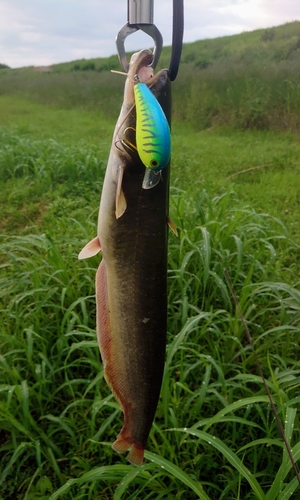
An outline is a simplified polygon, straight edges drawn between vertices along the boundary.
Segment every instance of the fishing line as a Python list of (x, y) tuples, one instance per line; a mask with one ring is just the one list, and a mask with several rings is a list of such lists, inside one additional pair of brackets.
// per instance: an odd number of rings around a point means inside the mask
[(173, 18), (172, 41), (172, 51), (170, 64), (169, 69), (170, 80), (173, 81), (175, 80), (178, 72), (181, 55), (182, 49), (183, 38), (184, 24), (184, 4), (183, 0), (173, 0)]
[(268, 386), (260, 363), (254, 347), (253, 340), (248, 327), (240, 306), (238, 298), (235, 293), (233, 287), (230, 277), (226, 268), (223, 269), (223, 270), (228, 287), (232, 296), (239, 315), (246, 333), (247, 339), (251, 347), (255, 360), (256, 364), (264, 385), (271, 406), (274, 413), (277, 425), (285, 445), (288, 454), (293, 468), (299, 484), (300, 484), (300, 477), (299, 472), (290, 447), (284, 432), (283, 426), (277, 411), (277, 409), (273, 400)]

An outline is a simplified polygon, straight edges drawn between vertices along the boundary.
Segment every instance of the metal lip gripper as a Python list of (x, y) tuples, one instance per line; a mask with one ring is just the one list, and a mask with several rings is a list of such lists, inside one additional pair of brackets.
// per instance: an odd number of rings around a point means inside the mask
[(126, 55), (124, 43), (126, 38), (130, 35), (139, 30), (143, 31), (151, 37), (154, 41), (153, 60), (151, 65), (154, 69), (159, 59), (163, 45), (163, 39), (161, 34), (157, 27), (153, 23), (153, 0), (128, 0), (128, 22), (121, 28), (116, 37), (116, 42), (118, 54), (121, 65), (126, 73), (128, 72), (129, 66)]
[[(155, 68), (160, 57), (163, 45), (163, 39), (161, 34), (157, 27), (153, 24), (153, 6), (154, 0), (128, 0), (128, 20), (118, 33), (116, 37), (116, 42), (117, 50), (120, 62), (123, 69), (127, 73), (129, 68), (129, 64), (126, 56), (124, 43), (126, 38), (131, 34), (139, 30), (141, 30), (150, 36), (154, 40), (153, 60), (150, 67)], [(175, 81), (178, 71), (182, 48), (184, 16), (183, 0), (173, 0), (173, 26), (171, 59), (169, 69), (169, 76), (171, 81)]]

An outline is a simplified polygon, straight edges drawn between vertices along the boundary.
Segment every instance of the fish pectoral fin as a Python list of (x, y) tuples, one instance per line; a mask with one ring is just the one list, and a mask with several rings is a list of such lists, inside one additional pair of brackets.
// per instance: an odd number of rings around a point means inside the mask
[(85, 246), (81, 251), (78, 256), (79, 261), (80, 260), (84, 259), (89, 258), (96, 255), (101, 249), (100, 242), (98, 236), (97, 236), (86, 245)]
[(178, 233), (176, 225), (171, 219), (168, 215), (167, 217), (167, 223), (169, 227), (175, 235), (176, 236), (178, 237)]
[(157, 171), (152, 170), (148, 168), (146, 168), (146, 169), (142, 185), (142, 188), (146, 190), (148, 189), (152, 189), (154, 187), (159, 183), (162, 178), (161, 174), (161, 170)]
[(123, 190), (122, 186), (124, 171), (124, 166), (120, 166), (118, 167), (117, 180), (117, 187), (116, 194), (115, 207), (115, 211), (116, 219), (119, 219), (124, 213), (127, 207), (127, 204), (125, 196)]

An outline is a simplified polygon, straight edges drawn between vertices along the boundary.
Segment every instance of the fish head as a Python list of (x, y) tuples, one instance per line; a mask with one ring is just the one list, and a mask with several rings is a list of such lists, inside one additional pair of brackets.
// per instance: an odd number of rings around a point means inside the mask
[(167, 69), (164, 69), (155, 74), (151, 65), (153, 61), (153, 53), (148, 49), (144, 49), (134, 54), (131, 57), (129, 65), (129, 69), (125, 86), (124, 97), (124, 103), (128, 106), (134, 106), (135, 99), (134, 96), (134, 87), (137, 81), (142, 83), (146, 83), (150, 88), (156, 99), (161, 92), (164, 87), (166, 87), (168, 80), (169, 73)]
[(137, 79), (141, 82), (145, 82), (152, 78), (154, 74), (153, 69), (151, 66), (153, 59), (153, 54), (150, 49), (145, 49), (133, 54), (130, 60), (126, 83), (125, 86), (125, 100), (128, 102), (134, 103), (134, 86)]

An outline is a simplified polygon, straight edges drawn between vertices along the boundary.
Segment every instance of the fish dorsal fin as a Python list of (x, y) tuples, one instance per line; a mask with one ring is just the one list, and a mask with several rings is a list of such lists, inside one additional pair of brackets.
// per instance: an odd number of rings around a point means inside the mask
[(83, 259), (89, 258), (96, 255), (101, 249), (100, 242), (98, 236), (97, 236), (86, 245), (81, 251), (78, 256), (78, 259), (82, 260)]
[(171, 217), (167, 216), (167, 223), (169, 227), (175, 235), (176, 236), (178, 237), (178, 233), (176, 225), (170, 218)]
[(124, 166), (120, 166), (118, 167), (117, 178), (117, 188), (116, 192), (115, 209), (115, 214), (117, 219), (119, 219), (124, 213), (127, 207), (127, 203), (125, 197), (122, 186), (124, 171)]
[(160, 181), (162, 177), (161, 176), (161, 171), (155, 171), (148, 168), (146, 168), (144, 177), (142, 185), (142, 188), (146, 190), (151, 189), (157, 185)]

